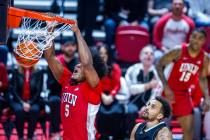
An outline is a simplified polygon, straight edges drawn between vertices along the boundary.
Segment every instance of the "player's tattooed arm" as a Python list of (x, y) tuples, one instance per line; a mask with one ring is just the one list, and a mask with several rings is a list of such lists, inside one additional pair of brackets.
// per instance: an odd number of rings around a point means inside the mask
[(130, 140), (135, 140), (135, 134), (137, 130), (138, 126), (139, 128), (140, 123), (139, 123), (135, 125), (131, 133)]
[(176, 48), (172, 50), (167, 53), (162, 57), (161, 57), (156, 66), (157, 71), (158, 75), (164, 86), (167, 85), (167, 81), (164, 75), (164, 70), (165, 66), (166, 66), (170, 63), (174, 61), (176, 61), (180, 58), (181, 54), (181, 49), (180, 47), (176, 47)]
[(165, 127), (161, 129), (158, 133), (156, 137), (156, 140), (172, 140), (172, 135), (170, 130), (166, 127)]
[(208, 73), (208, 67), (209, 63), (210, 63), (209, 58), (206, 53), (204, 57), (204, 62), (202, 67), (201, 72), (199, 75), (199, 81), (201, 89), (204, 95), (205, 100), (204, 101), (204, 105), (205, 105), (203, 109), (205, 110), (203, 111), (208, 111), (210, 107), (209, 98), (208, 83), (207, 77)]

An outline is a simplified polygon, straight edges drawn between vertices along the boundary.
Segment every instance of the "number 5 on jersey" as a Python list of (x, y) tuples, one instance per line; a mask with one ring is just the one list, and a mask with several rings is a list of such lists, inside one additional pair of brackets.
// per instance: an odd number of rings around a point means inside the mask
[(69, 115), (69, 104), (66, 104), (65, 107), (65, 116), (68, 117)]

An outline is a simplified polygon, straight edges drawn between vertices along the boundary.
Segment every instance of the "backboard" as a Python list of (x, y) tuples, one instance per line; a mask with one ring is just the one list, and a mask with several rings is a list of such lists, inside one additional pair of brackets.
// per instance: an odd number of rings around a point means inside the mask
[(7, 26), (7, 13), (8, 7), (12, 2), (14, 0), (0, 0), (0, 44), (6, 44), (7, 40), (7, 31), (8, 33)]

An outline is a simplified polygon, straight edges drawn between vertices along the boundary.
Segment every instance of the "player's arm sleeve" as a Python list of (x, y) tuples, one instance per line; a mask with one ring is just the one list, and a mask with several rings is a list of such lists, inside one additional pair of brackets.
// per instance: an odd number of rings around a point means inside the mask
[(86, 82), (84, 86), (89, 87), (84, 89), (87, 89), (84, 91), (85, 97), (88, 102), (92, 104), (97, 105), (101, 102), (102, 87), (102, 86), (100, 82), (98, 84), (95, 88), (93, 88)]
[(158, 133), (156, 137), (156, 140), (172, 140), (172, 135), (170, 131), (167, 127), (163, 127)]
[(170, 14), (168, 14), (164, 16), (160, 18), (160, 19), (156, 24), (154, 28), (153, 35), (153, 41), (155, 45), (157, 48), (157, 49), (161, 49), (162, 47), (162, 41), (164, 30), (164, 28), (167, 22), (170, 17)]
[(121, 70), (119, 66), (120, 65), (114, 64), (113, 67), (113, 71), (112, 75), (114, 84), (114, 88), (112, 89), (110, 94), (111, 94), (114, 98), (119, 91), (120, 89), (120, 84)]

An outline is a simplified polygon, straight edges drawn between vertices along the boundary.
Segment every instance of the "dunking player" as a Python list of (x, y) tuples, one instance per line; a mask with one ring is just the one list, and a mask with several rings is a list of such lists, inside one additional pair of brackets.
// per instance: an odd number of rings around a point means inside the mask
[[(206, 34), (204, 30), (200, 29), (196, 29), (191, 33), (189, 44), (183, 44), (182, 46), (175, 49), (169, 52), (162, 57), (157, 64), (157, 70), (160, 78), (164, 86), (164, 92), (166, 97), (171, 101), (173, 114), (179, 122), (182, 128), (184, 133), (183, 138), (185, 140), (192, 140), (193, 138), (193, 108), (192, 102), (188, 91), (190, 86), (199, 78), (199, 82), (205, 98), (204, 102), (205, 106), (204, 110), (209, 110), (209, 99), (207, 83), (207, 79), (206, 79), (208, 64), (209, 60), (207, 54), (201, 49), (204, 43), (206, 38)], [(168, 65), (168, 64), (173, 62), (173, 67), (170, 74), (168, 81), (164, 74), (164, 67)]]
[(78, 28), (77, 24), (72, 25), (72, 29), (75, 33), (77, 39), (78, 45), (78, 51), (80, 60), (80, 64), (76, 65), (73, 73), (72, 74), (65, 68), (62, 65), (56, 58), (54, 52), (54, 46), (45, 51), (45, 57), (50, 68), (54, 76), (62, 86), (61, 105), (61, 117), (64, 131), (63, 140), (87, 140), (88, 138), (87, 126), (88, 108), (88, 103), (95, 104), (99, 104), (102, 91), (99, 78), (103, 77), (106, 71), (106, 66), (103, 61), (100, 57), (96, 55), (92, 56), (90, 51)]
[(170, 131), (166, 126), (165, 122), (161, 122), (162, 119), (167, 118), (170, 116), (171, 110), (169, 103), (162, 97), (158, 97), (158, 96), (153, 99), (149, 101), (148, 102), (146, 106), (144, 107), (143, 112), (141, 116), (145, 121), (145, 122), (137, 124), (136, 125), (133, 129), (131, 135), (130, 140), (172, 140), (172, 135)]

